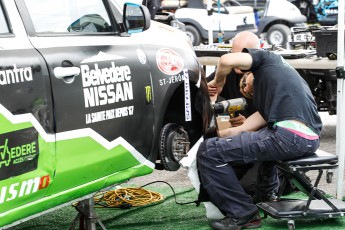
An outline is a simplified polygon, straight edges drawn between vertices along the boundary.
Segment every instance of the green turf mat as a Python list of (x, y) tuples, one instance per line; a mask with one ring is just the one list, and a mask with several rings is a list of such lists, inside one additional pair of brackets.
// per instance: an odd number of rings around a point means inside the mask
[[(198, 207), (194, 204), (182, 205), (175, 204), (175, 198), (171, 189), (167, 186), (147, 186), (145, 189), (161, 193), (165, 197), (164, 201), (160, 202), (156, 204), (138, 207), (132, 207), (127, 209), (113, 208), (96, 208), (96, 212), (108, 230), (122, 229), (120, 230), (156, 230), (185, 230), (198, 229), (196, 230), (211, 229), (209, 223), (206, 217), (206, 212), (203, 204)], [(69, 229), (70, 226), (77, 213), (73, 207), (66, 207), (23, 223), (10, 229), (13, 230), (60, 230)], [(318, 230), (341, 229), (345, 228), (345, 218), (337, 218), (324, 220), (320, 219), (298, 220), (295, 221), (296, 229), (313, 229)], [(197, 198), (197, 194), (195, 190), (191, 188), (175, 188), (177, 202), (183, 203), (193, 201)], [(262, 230), (274, 230), (287, 229), (287, 220), (280, 220), (269, 217), (262, 220)], [(301, 192), (289, 195), (289, 198), (306, 198)], [(98, 225), (96, 229), (101, 229)]]

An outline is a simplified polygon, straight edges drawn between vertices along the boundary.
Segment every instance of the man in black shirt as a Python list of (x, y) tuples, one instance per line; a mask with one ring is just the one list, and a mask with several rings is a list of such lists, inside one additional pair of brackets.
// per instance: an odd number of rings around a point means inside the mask
[[(197, 156), (197, 164), (201, 181), (208, 193), (211, 201), (226, 217), (211, 224), (214, 229), (227, 229), (256, 228), (261, 226), (261, 220), (256, 206), (249, 195), (244, 192), (231, 165), (233, 163), (249, 163), (260, 162), (264, 164), (279, 160), (289, 160), (314, 154), (319, 146), (319, 136), (321, 132), (322, 122), (317, 110), (317, 106), (308, 85), (298, 73), (281, 56), (269, 51), (260, 49), (245, 49), (240, 53), (232, 53), (223, 55), (218, 62), (215, 79), (208, 83), (220, 92), (224, 86), (226, 77), (233, 69), (237, 72), (252, 72), (253, 74), (241, 79), (241, 92), (253, 95), (253, 104), (258, 111), (247, 118), (242, 125), (219, 132), (219, 137), (207, 139), (200, 145)], [(269, 163), (265, 168), (265, 172), (272, 175), (276, 172)]]
[[(233, 163), (232, 166), (245, 192), (253, 197), (255, 196), (255, 201), (267, 201), (276, 199), (276, 193), (278, 192), (279, 184), (277, 180), (265, 176), (265, 172), (261, 167), (261, 162), (256, 163), (242, 164)], [(216, 87), (209, 85), (208, 90), (209, 88), (210, 97), (217, 101), (225, 100), (243, 97), (243, 95), (240, 91), (240, 81), (244, 73), (239, 72), (237, 73), (233, 70), (227, 75), (225, 85), (219, 95)], [(260, 40), (257, 35), (249, 31), (245, 31), (237, 34), (233, 39), (231, 52), (236, 53), (240, 52), (245, 48), (253, 48), (260, 49)], [(230, 122), (233, 127), (242, 125), (245, 119), (257, 111), (253, 105), (253, 102), (251, 98), (245, 98), (248, 106), (245, 110), (240, 112), (238, 116), (230, 119)], [(215, 72), (206, 78), (209, 82), (214, 79)]]

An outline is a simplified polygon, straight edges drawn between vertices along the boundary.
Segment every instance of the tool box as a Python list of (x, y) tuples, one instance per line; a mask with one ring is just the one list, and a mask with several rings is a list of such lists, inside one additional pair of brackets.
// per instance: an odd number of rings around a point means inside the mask
[(328, 29), (324, 30), (314, 31), (313, 33), (315, 37), (316, 47), (316, 52), (317, 56), (324, 57), (329, 57), (332, 55), (336, 55), (337, 53), (337, 30), (335, 29)]

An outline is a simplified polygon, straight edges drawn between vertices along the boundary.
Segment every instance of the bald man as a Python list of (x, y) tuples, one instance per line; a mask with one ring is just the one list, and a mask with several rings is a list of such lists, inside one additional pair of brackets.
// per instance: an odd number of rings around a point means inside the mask
[[(219, 101), (227, 99), (239, 98), (243, 96), (241, 93), (239, 88), (240, 80), (242, 77), (243, 72), (236, 72), (236, 70), (231, 72), (228, 76), (225, 84), (221, 93), (217, 96), (218, 89), (214, 87), (209, 85), (208, 89), (211, 99)], [(234, 53), (241, 52), (245, 48), (255, 48), (260, 49), (260, 40), (257, 35), (248, 31), (244, 31), (237, 34), (233, 39), (231, 52)], [(247, 103), (248, 105), (247, 109), (242, 112), (239, 116), (230, 120), (233, 126), (237, 126), (243, 124), (245, 117), (249, 116), (257, 110), (253, 106), (252, 99), (247, 99)], [(215, 75), (215, 71), (206, 79), (209, 81), (213, 80)], [(218, 98), (216, 97), (221, 96)]]
[[(275, 200), (278, 192), (279, 185), (275, 179), (276, 178), (269, 178), (265, 177), (265, 172), (261, 167), (261, 163), (256, 163), (254, 164), (233, 164), (233, 168), (245, 192), (254, 198), (255, 202), (264, 201)], [(243, 97), (239, 86), (243, 73), (235, 69), (226, 77), (226, 82), (221, 93), (217, 96), (218, 89), (213, 86), (208, 86), (210, 97), (219, 101)], [(260, 48), (260, 40), (256, 34), (248, 31), (239, 32), (233, 39), (232, 48), (232, 53), (236, 53), (240, 52), (245, 48)], [(243, 124), (247, 117), (248, 117), (257, 111), (253, 105), (253, 102), (251, 98), (246, 98), (248, 106), (245, 110), (240, 112), (239, 116), (230, 119), (232, 126), (238, 126)], [(213, 73), (206, 79), (209, 81), (213, 80), (215, 73)]]

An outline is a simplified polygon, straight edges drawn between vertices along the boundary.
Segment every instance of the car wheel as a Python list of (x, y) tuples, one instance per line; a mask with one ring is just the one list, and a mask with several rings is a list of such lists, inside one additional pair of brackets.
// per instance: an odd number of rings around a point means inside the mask
[(289, 27), (283, 24), (276, 24), (272, 26), (271, 26), (267, 32), (267, 40), (270, 45), (278, 45), (284, 47), (282, 48), (286, 48), (287, 44), (289, 40), (289, 36), (291, 35), (291, 31)]
[(186, 31), (185, 31), (191, 42), (192, 42), (193, 46), (196, 46), (200, 44), (201, 42), (201, 37), (198, 31), (194, 26), (190, 25), (186, 25), (185, 28)]
[(161, 161), (165, 170), (172, 171), (177, 171), (180, 167), (179, 161), (182, 159), (189, 150), (189, 138), (187, 132), (180, 126), (176, 124), (172, 123), (167, 123), (163, 128), (161, 132), (160, 141), (160, 146), (159, 153)]

